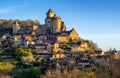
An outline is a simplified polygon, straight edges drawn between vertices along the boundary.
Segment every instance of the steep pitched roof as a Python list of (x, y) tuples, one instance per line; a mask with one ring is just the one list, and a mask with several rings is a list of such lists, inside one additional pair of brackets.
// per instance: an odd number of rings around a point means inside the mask
[(73, 27), (70, 31), (70, 32), (75, 31), (76, 31)]
[(70, 30), (70, 34), (72, 32), (76, 32), (78, 35), (77, 31), (73, 28)]
[(73, 27), (71, 31), (70, 29), (70, 33), (71, 37), (75, 35), (76, 35), (76, 39), (78, 35), (79, 38), (79, 35), (75, 29)]
[(49, 14), (50, 12), (54, 13), (51, 8), (50, 8), (46, 14)]

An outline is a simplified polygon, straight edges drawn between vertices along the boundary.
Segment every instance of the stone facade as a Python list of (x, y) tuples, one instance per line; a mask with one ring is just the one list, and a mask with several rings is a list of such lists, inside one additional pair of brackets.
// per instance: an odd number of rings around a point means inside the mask
[[(75, 29), (73, 28), (72, 30), (68, 31), (66, 31), (66, 27), (64, 23), (59, 16), (57, 16), (50, 8), (49, 10), (46, 14), (45, 24), (41, 25), (25, 26), (21, 26), (21, 28), (16, 20), (15, 23), (13, 25), (13, 34), (16, 35), (21, 35), (21, 41), (24, 41), (22, 42), (26, 44), (22, 46), (34, 48), (43, 48), (43, 50), (45, 49), (49, 52), (51, 52), (52, 46), (54, 46), (54, 50), (52, 50), (56, 52), (61, 51), (63, 51), (63, 49), (58, 47), (57, 49), (56, 46), (57, 46), (55, 42), (56, 42), (60, 43), (58, 45), (62, 43), (77, 42), (80, 40), (79, 36)], [(72, 49), (72, 51), (80, 51), (81, 49), (81, 47), (68, 47)], [(48, 44), (53, 45), (51, 46), (47, 46)], [(35, 44), (30, 43), (32, 42)], [(19, 44), (22, 45), (22, 44), (23, 43)]]
[(13, 34), (16, 34), (20, 28), (19, 23), (18, 25), (18, 21), (15, 21), (13, 24)]
[(46, 14), (47, 18), (46, 16), (45, 23), (48, 27), (49, 29), (50, 27), (50, 32), (53, 33), (58, 33), (64, 31), (66, 31), (66, 25), (65, 27), (64, 23), (59, 16), (55, 16), (57, 15), (50, 9), (49, 10)]
[(80, 39), (78, 34), (74, 28), (70, 31), (70, 35), (69, 35), (71, 40), (76, 41), (78, 41)]
[(38, 25), (34, 25), (33, 28), (33, 30), (37, 30), (38, 29)]
[(57, 41), (60, 42), (69, 42), (69, 37), (67, 36), (57, 36)]

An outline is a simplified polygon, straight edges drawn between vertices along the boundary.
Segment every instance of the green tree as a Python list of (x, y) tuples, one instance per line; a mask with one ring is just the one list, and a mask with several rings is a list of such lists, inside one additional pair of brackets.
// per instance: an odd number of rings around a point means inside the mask
[(29, 68), (31, 69), (26, 69), (25, 72), (25, 78), (35, 78), (40, 76), (41, 72), (41, 70), (37, 68)]
[(32, 49), (33, 54), (38, 54), (39, 50), (38, 49), (34, 49), (33, 51)]
[(21, 59), (22, 64), (27, 65), (33, 65), (34, 61), (35, 63), (35, 58), (33, 56), (29, 56), (25, 57), (23, 56)]
[(85, 41), (87, 44), (87, 48), (88, 46), (89, 50), (97, 50), (98, 49), (97, 44), (92, 41), (86, 40)]
[(15, 50), (15, 54), (16, 58), (20, 60), (22, 57), (32, 56), (32, 54), (31, 49), (20, 48), (16, 48)]

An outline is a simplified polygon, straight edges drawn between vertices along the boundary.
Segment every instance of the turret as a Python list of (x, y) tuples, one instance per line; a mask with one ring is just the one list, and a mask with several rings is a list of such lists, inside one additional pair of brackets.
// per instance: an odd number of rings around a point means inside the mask
[(50, 28), (51, 27), (53, 22), (52, 23), (52, 19), (55, 15), (55, 14), (50, 8), (46, 14), (45, 24)]
[(61, 31), (66, 31), (66, 27), (63, 21), (61, 24)]
[(13, 24), (13, 34), (16, 34), (20, 28), (18, 21), (15, 21)]
[(51, 10), (53, 9), (49, 9), (47, 13), (46, 12), (47, 17), (54, 17), (55, 15), (55, 13)]
[(118, 53), (116, 49), (115, 48), (112, 50), (112, 54), (117, 55), (118, 55)]
[(57, 16), (54, 21), (53, 24), (53, 31), (54, 33), (59, 32), (61, 32), (61, 24), (62, 22), (60, 17), (58, 16)]

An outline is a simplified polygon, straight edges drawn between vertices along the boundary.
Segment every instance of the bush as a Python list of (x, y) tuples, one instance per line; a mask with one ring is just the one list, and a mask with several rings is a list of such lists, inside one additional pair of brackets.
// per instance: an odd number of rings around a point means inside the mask
[(3, 70), (8, 71), (9, 71), (13, 69), (14, 67), (15, 66), (8, 62), (0, 62), (0, 70), (5, 71)]
[(30, 49), (18, 48), (15, 49), (15, 54), (16, 58), (20, 60), (22, 57), (32, 56), (32, 53)]
[(93, 73), (95, 72), (90, 71), (86, 71), (82, 70), (84, 71), (77, 69), (73, 69), (75, 70), (69, 70), (71, 71), (65, 70), (62, 72), (59, 70), (54, 71), (50, 70), (47, 71), (46, 74), (41, 76), (41, 78), (96, 78), (95, 74)]
[(36, 61), (35, 60), (33, 56), (28, 56), (26, 57), (22, 57), (21, 60), (22, 64), (27, 65), (29, 65), (34, 64), (32, 63)]
[(40, 76), (41, 72), (41, 70), (37, 68), (29, 68), (31, 69), (26, 69), (25, 72), (25, 78), (35, 78)]

